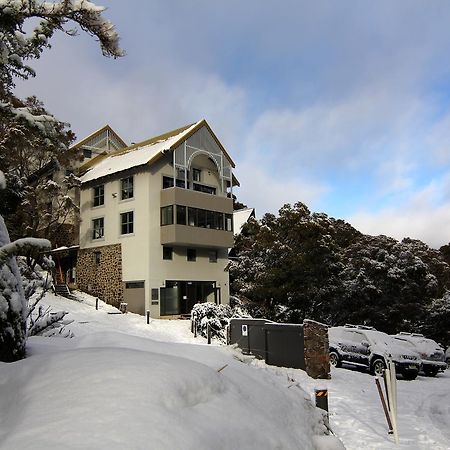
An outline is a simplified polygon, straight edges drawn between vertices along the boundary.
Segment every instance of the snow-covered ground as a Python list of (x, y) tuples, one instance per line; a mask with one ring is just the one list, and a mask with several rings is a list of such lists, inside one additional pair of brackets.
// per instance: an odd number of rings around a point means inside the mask
[(331, 380), (313, 380), (300, 370), (272, 367), (252, 358), (243, 356), (238, 350), (217, 345), (207, 345), (203, 337), (192, 338), (189, 321), (152, 320), (148, 326), (144, 317), (133, 314), (118, 314), (116, 309), (101, 302), (97, 312), (93, 297), (83, 295), (83, 302), (77, 302), (47, 294), (44, 302), (55, 309), (70, 311), (66, 318), (74, 321), (68, 327), (75, 335), (72, 339), (33, 337), (28, 341), (29, 358), (10, 364), (0, 363), (0, 449), (213, 449), (338, 449), (342, 446), (336, 438), (324, 436), (319, 411), (313, 406), (314, 388), (329, 388), (330, 426), (348, 449), (450, 449), (450, 370), (434, 378), (420, 377), (414, 381), (398, 380), (398, 424), (400, 445), (396, 446), (389, 435), (373, 377), (365, 373), (344, 369), (333, 369)]

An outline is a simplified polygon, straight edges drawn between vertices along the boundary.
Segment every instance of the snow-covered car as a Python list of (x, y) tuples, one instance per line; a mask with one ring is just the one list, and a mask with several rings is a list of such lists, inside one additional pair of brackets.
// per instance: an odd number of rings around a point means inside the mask
[(373, 374), (381, 376), (390, 358), (395, 364), (397, 373), (402, 374), (405, 379), (412, 380), (416, 378), (419, 372), (421, 365), (421, 361), (417, 352), (396, 340), (387, 334), (376, 330), (370, 327), (354, 325), (344, 325), (346, 326), (333, 327), (329, 328), (328, 332), (329, 336), (330, 358), (330, 364), (338, 368), (343, 364), (366, 368)]
[(438, 343), (431, 339), (425, 338), (422, 334), (402, 332), (392, 336), (395, 339), (401, 342), (408, 344), (419, 353), (422, 361), (422, 369), (426, 376), (436, 376), (440, 370), (445, 370), (447, 365), (445, 361), (445, 355), (443, 349)]

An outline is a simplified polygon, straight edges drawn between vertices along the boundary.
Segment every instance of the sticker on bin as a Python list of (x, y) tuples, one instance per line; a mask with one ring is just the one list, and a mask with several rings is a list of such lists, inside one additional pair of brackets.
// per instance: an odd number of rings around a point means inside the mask
[(243, 326), (242, 324), (242, 336), (248, 336), (248, 325), (244, 324)]

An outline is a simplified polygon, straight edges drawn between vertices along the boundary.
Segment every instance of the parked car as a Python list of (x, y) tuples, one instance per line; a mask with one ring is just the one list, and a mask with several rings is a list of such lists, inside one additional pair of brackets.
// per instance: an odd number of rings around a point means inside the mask
[(447, 349), (445, 353), (445, 360), (447, 364), (447, 368), (449, 368), (450, 366), (450, 347), (448, 348)]
[(373, 328), (359, 325), (344, 325), (346, 326), (333, 327), (329, 328), (330, 364), (336, 367), (340, 367), (343, 363), (346, 364), (366, 368), (373, 374), (381, 376), (390, 358), (395, 364), (397, 373), (402, 374), (405, 379), (412, 380), (416, 378), (421, 366), (421, 361), (417, 352), (401, 343), (385, 333), (378, 331)]
[(445, 361), (445, 356), (443, 348), (438, 343), (431, 339), (425, 338), (422, 334), (401, 332), (393, 336), (393, 338), (401, 342), (410, 344), (420, 355), (422, 362), (422, 369), (426, 376), (436, 376), (440, 370), (445, 370), (447, 365)]

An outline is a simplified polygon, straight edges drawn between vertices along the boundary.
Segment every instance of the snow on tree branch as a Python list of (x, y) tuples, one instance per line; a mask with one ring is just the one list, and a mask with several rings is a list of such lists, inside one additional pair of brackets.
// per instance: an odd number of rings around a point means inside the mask
[(0, 247), (0, 264), (5, 263), (7, 259), (13, 256), (24, 255), (32, 251), (43, 251), (50, 250), (51, 246), (50, 242), (46, 239), (32, 238), (23, 238), (15, 241), (11, 243), (8, 243)]
[[(0, 78), (4, 86), (13, 87), (13, 76), (25, 79), (35, 75), (34, 70), (25, 64), (23, 60), (39, 58), (44, 49), (50, 47), (49, 40), (57, 29), (74, 36), (77, 30), (63, 28), (69, 22), (74, 22), (84, 31), (98, 39), (103, 55), (116, 58), (125, 55), (119, 46), (119, 36), (113, 24), (102, 16), (105, 8), (85, 0), (65, 0), (53, 2), (49, 2), (34, 0), (0, 0)], [(23, 31), (25, 21), (34, 18), (41, 18), (40, 22), (29, 35)]]

